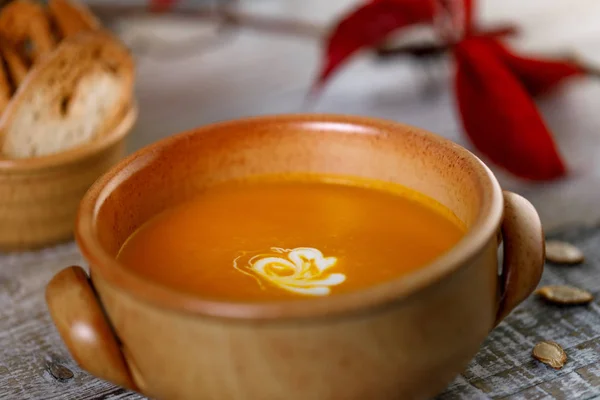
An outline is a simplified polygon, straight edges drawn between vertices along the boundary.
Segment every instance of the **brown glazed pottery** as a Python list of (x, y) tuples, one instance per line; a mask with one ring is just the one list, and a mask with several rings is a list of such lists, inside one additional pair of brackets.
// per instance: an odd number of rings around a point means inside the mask
[(87, 144), (58, 154), (25, 159), (0, 159), (0, 251), (30, 250), (70, 239), (72, 235), (78, 206), (83, 196), (95, 180), (123, 157), (125, 148), (125, 140), (137, 117), (137, 108), (131, 107), (117, 126), (107, 134)]
[[(480, 160), (456, 144), (422, 130), (394, 122), (358, 117), (323, 115), (288, 115), (244, 119), (207, 126), (162, 140), (128, 157), (95, 183), (81, 202), (75, 233), (81, 251), (90, 264), (91, 280), (80, 267), (70, 267), (57, 274), (47, 287), (46, 298), (54, 322), (75, 360), (91, 374), (156, 399), (209, 400), (303, 400), (426, 399), (442, 390), (468, 364), (491, 329), (534, 290), (543, 270), (544, 248), (542, 228), (536, 210), (522, 197), (502, 191), (492, 173)], [(397, 182), (435, 198), (455, 212), (469, 227), (467, 235), (452, 249), (432, 263), (407, 276), (354, 292), (316, 299), (262, 303), (240, 303), (217, 301), (178, 292), (151, 282), (121, 266), (114, 257), (127, 237), (153, 215), (193, 197), (209, 184), (250, 175), (289, 172), (308, 172), (348, 175)], [(497, 251), (502, 239), (504, 248), (503, 273), (499, 277)]]

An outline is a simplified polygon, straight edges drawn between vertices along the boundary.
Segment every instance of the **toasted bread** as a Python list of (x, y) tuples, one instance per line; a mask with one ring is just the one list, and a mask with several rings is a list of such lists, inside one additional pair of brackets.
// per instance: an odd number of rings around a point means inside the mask
[(69, 37), (83, 31), (100, 29), (101, 25), (99, 21), (85, 5), (75, 0), (48, 0), (48, 6), (49, 10), (63, 38)]
[(16, 0), (3, 7), (0, 11), (0, 35), (9, 42), (19, 51), (28, 56), (30, 62), (38, 62), (54, 48), (56, 44), (52, 31), (49, 18), (44, 8), (39, 4), (31, 0)]
[(26, 77), (28, 70), (28, 68), (24, 59), (14, 48), (9, 42), (0, 39), (0, 54), (4, 59), (9, 75), (15, 87), (18, 87)]
[(131, 104), (133, 95), (134, 67), (132, 57), (124, 45), (107, 32), (99, 30), (91, 32), (84, 32), (66, 39), (45, 59), (34, 67), (17, 91), (0, 120), (0, 131), (1, 149), (5, 156), (12, 158), (24, 158), (51, 154), (63, 151), (91, 141), (117, 124), (123, 113)]

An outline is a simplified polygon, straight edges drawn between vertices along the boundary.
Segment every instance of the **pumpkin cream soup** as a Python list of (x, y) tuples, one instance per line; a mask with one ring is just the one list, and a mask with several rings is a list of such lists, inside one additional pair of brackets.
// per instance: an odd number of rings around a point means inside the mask
[(322, 176), (273, 176), (224, 183), (208, 188), (193, 200), (162, 212), (139, 228), (124, 244), (118, 255), (120, 262), (137, 273), (169, 287), (201, 296), (231, 300), (264, 300), (324, 296), (351, 291), (401, 276), (428, 263), (455, 245), (465, 233), (465, 227), (452, 212), (432, 199), (399, 185), (359, 179)]

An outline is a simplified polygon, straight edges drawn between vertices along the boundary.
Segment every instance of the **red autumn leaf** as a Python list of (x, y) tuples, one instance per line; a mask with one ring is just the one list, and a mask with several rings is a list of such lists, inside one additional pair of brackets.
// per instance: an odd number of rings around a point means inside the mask
[(475, 27), (475, 23), (474, 19), (475, 9), (474, 0), (463, 0), (464, 13), (465, 23), (465, 33), (470, 33), (473, 28)]
[(400, 28), (419, 23), (430, 22), (434, 14), (434, 8), (432, 0), (376, 0), (363, 5), (346, 16), (336, 25), (326, 41), (325, 58), (317, 80), (314, 86), (318, 88), (352, 55), (358, 50), (378, 44), (390, 33)]
[(561, 60), (541, 59), (524, 57), (516, 54), (498, 41), (490, 39), (488, 45), (519, 80), (530, 94), (535, 96), (544, 94), (550, 91), (569, 78), (586, 75), (586, 71), (583, 67), (567, 60)]
[(420, 23), (431, 23), (436, 13), (440, 11), (438, 5), (445, 7), (447, 12), (454, 13), (456, 7), (462, 7), (464, 15), (465, 32), (478, 32), (478, 35), (494, 37), (510, 35), (516, 33), (516, 27), (509, 25), (490, 30), (481, 30), (475, 27), (474, 18), (474, 6), (475, 0), (372, 0), (351, 12), (341, 19), (334, 27), (326, 40), (325, 56), (317, 79), (313, 86), (313, 90), (318, 89), (356, 52), (365, 48), (374, 46), (384, 40), (386, 36), (401, 28)]
[(465, 39), (456, 45), (454, 50), (457, 66), (455, 79), (457, 102), (464, 129), (475, 147), (484, 154), (494, 163), (523, 178), (533, 180), (550, 180), (564, 175), (565, 168), (551, 135), (533, 101), (523, 86), (505, 65), (485, 38), (474, 37)]

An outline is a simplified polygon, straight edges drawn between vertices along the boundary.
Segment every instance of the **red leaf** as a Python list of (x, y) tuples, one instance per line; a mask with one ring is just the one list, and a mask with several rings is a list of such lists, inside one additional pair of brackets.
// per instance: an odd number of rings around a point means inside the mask
[(555, 88), (567, 79), (578, 76), (582, 76), (586, 74), (585, 68), (575, 63), (565, 60), (556, 60), (529, 58), (518, 55), (496, 40), (490, 39), (488, 45), (521, 82), (529, 93), (535, 96), (544, 94)]
[(565, 175), (565, 168), (549, 131), (529, 95), (521, 84), (499, 58), (487, 39), (474, 37), (465, 39), (456, 45), (454, 49), (457, 66), (455, 86), (458, 106), (464, 129), (474, 145), (493, 162), (520, 177), (533, 180), (549, 180)]
[(432, 21), (434, 9), (432, 0), (379, 0), (365, 4), (344, 17), (335, 27), (326, 41), (326, 51), (324, 62), (314, 88), (320, 88), (330, 76), (352, 55), (359, 50), (380, 43), (387, 35), (396, 30), (413, 24)]
[(474, 0), (463, 0), (464, 13), (465, 23), (465, 32), (469, 34), (474, 27), (475, 25), (474, 17), (475, 9)]

